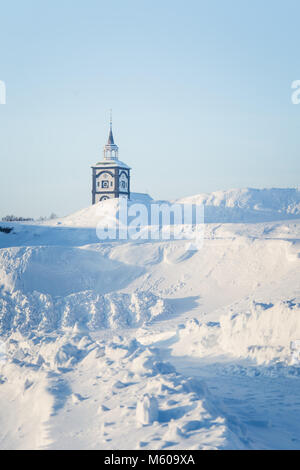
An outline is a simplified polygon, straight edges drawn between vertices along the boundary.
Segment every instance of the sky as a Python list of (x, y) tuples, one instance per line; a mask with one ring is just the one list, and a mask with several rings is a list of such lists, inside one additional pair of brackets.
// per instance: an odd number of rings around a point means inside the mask
[(91, 166), (101, 159), (103, 147), (108, 137), (110, 108), (113, 108), (113, 128), (120, 159), (132, 167), (132, 191), (147, 192), (154, 198), (173, 199), (204, 192), (246, 187), (294, 187), (299, 185), (300, 165), (299, 153), (300, 105), (291, 104), (292, 82), (300, 79), (299, 28), (300, 2), (290, 0), (206, 0), (84, 0), (12, 0), (5, 2), (0, 0), (0, 80), (6, 84), (6, 104), (0, 104), (0, 216), (11, 214), (26, 217), (48, 216), (52, 211), (61, 217), (91, 204)]

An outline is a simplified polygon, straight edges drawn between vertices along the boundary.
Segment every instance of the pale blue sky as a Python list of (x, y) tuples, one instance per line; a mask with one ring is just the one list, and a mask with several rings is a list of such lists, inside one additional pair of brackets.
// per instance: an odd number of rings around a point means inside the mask
[(1, 3), (0, 53), (0, 80), (5, 81), (7, 89), (7, 105), (0, 105), (0, 216), (10, 213), (25, 216), (47, 215), (52, 211), (63, 215), (89, 205), (91, 201), (91, 165), (99, 161), (108, 134), (109, 109), (113, 107), (115, 139), (120, 148), (120, 158), (132, 167), (132, 190), (148, 192), (155, 198), (173, 198), (204, 192), (235, 187), (291, 187), (299, 184), (300, 165), (299, 161), (300, 107), (291, 104), (291, 82), (300, 78), (299, 29), (300, 1), (190, 0), (183, 1), (171, 0), (51, 0), (11, 0)]

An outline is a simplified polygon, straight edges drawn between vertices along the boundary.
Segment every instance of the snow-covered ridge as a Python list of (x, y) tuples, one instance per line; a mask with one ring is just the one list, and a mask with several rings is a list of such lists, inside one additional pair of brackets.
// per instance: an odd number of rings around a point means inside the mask
[(191, 202), (199, 204), (203, 204), (210, 206), (220, 207), (220, 206), (233, 208), (236, 207), (251, 210), (269, 210), (281, 212), (293, 213), (300, 214), (300, 190), (297, 188), (266, 188), (262, 189), (248, 188), (242, 189), (233, 189), (208, 193), (204, 193), (184, 198), (177, 200), (180, 202)]
[[(233, 189), (225, 191), (218, 191), (210, 193), (202, 193), (192, 196), (171, 201), (155, 201), (148, 194), (132, 193), (131, 200), (127, 202), (129, 206), (136, 203), (146, 205), (149, 209), (152, 204), (191, 204), (204, 205), (205, 222), (209, 223), (244, 222), (258, 222), (291, 219), (300, 217), (300, 193), (299, 189), (288, 188), (286, 189), (275, 188), (269, 189), (257, 189), (247, 188), (245, 189)], [(116, 217), (119, 209), (119, 199), (114, 199), (101, 202), (95, 205), (88, 207), (68, 216), (58, 219), (44, 222), (43, 225), (78, 227), (95, 227), (105, 218), (111, 220)]]
[(272, 220), (276, 220), (300, 217), (300, 190), (296, 188), (274, 188), (262, 189), (246, 188), (244, 189), (232, 189), (225, 191), (218, 191), (210, 193), (204, 193), (180, 199), (176, 202), (187, 204), (203, 204), (205, 207), (206, 222), (259, 222)]

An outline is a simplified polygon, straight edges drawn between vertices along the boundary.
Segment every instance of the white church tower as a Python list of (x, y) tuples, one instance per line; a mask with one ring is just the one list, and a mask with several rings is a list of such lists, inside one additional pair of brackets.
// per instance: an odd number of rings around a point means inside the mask
[(112, 118), (110, 121), (110, 129), (108, 141), (104, 148), (103, 160), (99, 162), (94, 166), (92, 168), (92, 205), (107, 199), (123, 197), (130, 198), (130, 167), (118, 159), (118, 154), (119, 150), (117, 145), (115, 144), (112, 129)]

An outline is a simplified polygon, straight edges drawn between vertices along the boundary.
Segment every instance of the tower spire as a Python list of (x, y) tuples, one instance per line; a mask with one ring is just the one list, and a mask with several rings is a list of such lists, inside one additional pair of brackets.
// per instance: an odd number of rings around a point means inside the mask
[(110, 129), (108, 141), (108, 145), (115, 145), (114, 142), (113, 134), (112, 129), (112, 109), (110, 109)]
[(110, 127), (108, 141), (104, 148), (104, 159), (107, 160), (118, 160), (118, 146), (115, 144), (113, 135), (112, 126), (112, 110), (110, 110)]

